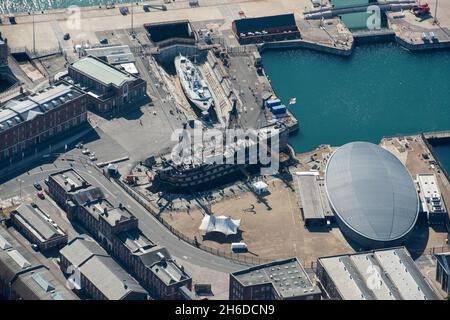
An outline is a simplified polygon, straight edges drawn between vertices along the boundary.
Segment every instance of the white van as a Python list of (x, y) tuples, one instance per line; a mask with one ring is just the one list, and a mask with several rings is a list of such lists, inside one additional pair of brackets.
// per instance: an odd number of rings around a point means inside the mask
[(231, 249), (233, 252), (240, 251), (244, 251), (244, 252), (248, 250), (248, 248), (246, 244), (241, 242), (242, 243), (232, 243), (231, 245)]

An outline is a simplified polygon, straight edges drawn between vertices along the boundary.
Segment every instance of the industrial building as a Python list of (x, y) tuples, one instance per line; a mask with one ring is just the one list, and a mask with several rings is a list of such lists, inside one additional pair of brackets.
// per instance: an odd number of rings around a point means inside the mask
[(81, 176), (78, 172), (71, 168), (64, 170), (60, 171), (50, 174), (46, 181), (48, 188), (48, 194), (52, 197), (54, 201), (64, 208), (66, 208), (67, 201), (77, 192), (81, 190), (85, 190), (91, 187), (91, 184)]
[(139, 285), (137, 281), (133, 278), (112, 259), (96, 242), (80, 238), (75, 238), (65, 247), (60, 252), (60, 264), (61, 270), (69, 276), (78, 271), (78, 274), (68, 278), (73, 281), (77, 278), (78, 282), (73, 283), (74, 289), (96, 300), (147, 300), (148, 293)]
[(377, 250), (366, 252), (342, 255), (318, 258), (316, 273), (326, 294), (330, 299), (347, 300), (436, 300), (438, 297), (431, 287), (414, 262), (405, 247), (394, 248)]
[(447, 216), (447, 212), (438, 184), (435, 174), (431, 173), (422, 173), (416, 175), (416, 180), (418, 184), (420, 192), (419, 192), (421, 203), (422, 212), (427, 215), (428, 221), (432, 224), (445, 224)]
[(115, 111), (121, 109), (124, 105), (142, 98), (146, 96), (146, 82), (142, 79), (135, 76), (123, 70), (121, 70), (98, 58), (93, 56), (88, 56), (77, 61), (71, 64), (68, 69), (68, 76), (62, 79), (67, 83), (71, 84), (81, 89), (88, 95), (90, 107), (99, 112)]
[(289, 258), (291, 259), (280, 260), (256, 266), (251, 267), (247, 269), (230, 273), (229, 299), (232, 300), (321, 300), (321, 291), (311, 280), (303, 267), (300, 263), (297, 258)]
[(296, 23), (294, 14), (284, 14), (280, 15), (252, 18), (244, 18), (232, 21), (232, 29), (241, 45), (268, 42), (299, 39), (301, 35)]
[(46, 266), (42, 265), (29, 249), (25, 249), (16, 238), (11, 235), (6, 228), (0, 225), (0, 299), (17, 300), (77, 300), (78, 297), (65, 287), (65, 283), (62, 283), (56, 279)]
[(434, 255), (437, 261), (436, 272), (436, 281), (438, 281), (441, 285), (442, 290), (448, 294), (450, 294), (450, 252), (445, 252), (447, 253), (436, 254)]
[(393, 154), (377, 145), (365, 142), (351, 142), (337, 149), (331, 156), (327, 164), (325, 176), (326, 191), (337, 222), (342, 232), (351, 240), (363, 248), (370, 249), (395, 246), (403, 244), (411, 233), (417, 221), (419, 212), (419, 201), (415, 185), (407, 169)]
[(294, 176), (295, 186), (301, 213), (305, 226), (322, 226), (327, 224), (330, 224), (334, 217), (328, 201), (326, 195), (324, 184), (324, 179), (322, 179), (317, 171), (311, 171), (307, 172), (296, 172)]
[(3, 143), (0, 146), (0, 160), (11, 159), (13, 156), (23, 154), (23, 152), (33, 150), (39, 144), (85, 122), (88, 102), (86, 95), (82, 92), (73, 86), (61, 83), (58, 83), (43, 90), (28, 96), (20, 100), (11, 100), (6, 102), (4, 106), (0, 108), (0, 139)]
[(94, 56), (101, 59), (109, 64), (123, 69), (127, 72), (131, 74), (136, 75), (139, 73), (135, 66), (135, 62), (136, 60), (133, 54), (128, 45), (117, 45), (115, 46), (103, 46), (94, 48), (84, 49), (84, 54), (87, 56)]
[(26, 204), (22, 204), (11, 213), (11, 220), (14, 227), (19, 231), (33, 244), (38, 246), (39, 250), (44, 251), (54, 248), (59, 248), (67, 244), (68, 238), (67, 234), (53, 222), (49, 218), (39, 207)]

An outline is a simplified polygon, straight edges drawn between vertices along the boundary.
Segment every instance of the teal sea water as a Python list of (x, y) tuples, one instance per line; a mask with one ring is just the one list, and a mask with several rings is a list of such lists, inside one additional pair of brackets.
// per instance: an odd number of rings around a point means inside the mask
[(433, 146), (433, 149), (440, 161), (442, 165), (450, 175), (450, 144), (446, 144), (444, 145), (439, 145)]
[(311, 150), (322, 144), (341, 145), (351, 141), (360, 140), (378, 143), (382, 137), (397, 134), (409, 134), (426, 131), (450, 130), (450, 51), (415, 53), (409, 52), (392, 43), (357, 46), (351, 57), (342, 57), (306, 50), (269, 51), (263, 54), (263, 63), (277, 94), (287, 103), (291, 97), (297, 97), (297, 104), (291, 108), (300, 121), (300, 132), (289, 140), (298, 152)]

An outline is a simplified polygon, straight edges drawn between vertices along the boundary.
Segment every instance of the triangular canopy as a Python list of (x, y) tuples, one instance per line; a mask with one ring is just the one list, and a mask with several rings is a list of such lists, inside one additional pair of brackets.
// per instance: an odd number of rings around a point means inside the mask
[(205, 215), (199, 228), (201, 230), (207, 233), (212, 232), (219, 232), (227, 236), (232, 234), (236, 234), (238, 230), (240, 224), (240, 220), (234, 220), (228, 217), (224, 216), (220, 216), (216, 217), (211, 215)]

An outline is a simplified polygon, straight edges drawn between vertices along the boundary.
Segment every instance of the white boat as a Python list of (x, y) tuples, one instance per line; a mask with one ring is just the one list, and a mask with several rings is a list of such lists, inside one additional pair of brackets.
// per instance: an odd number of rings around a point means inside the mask
[(198, 67), (193, 64), (188, 58), (183, 56), (181, 54), (175, 58), (175, 65), (176, 71), (181, 83), (184, 92), (188, 99), (203, 113), (207, 112), (213, 103), (212, 96), (207, 83), (204, 78)]

